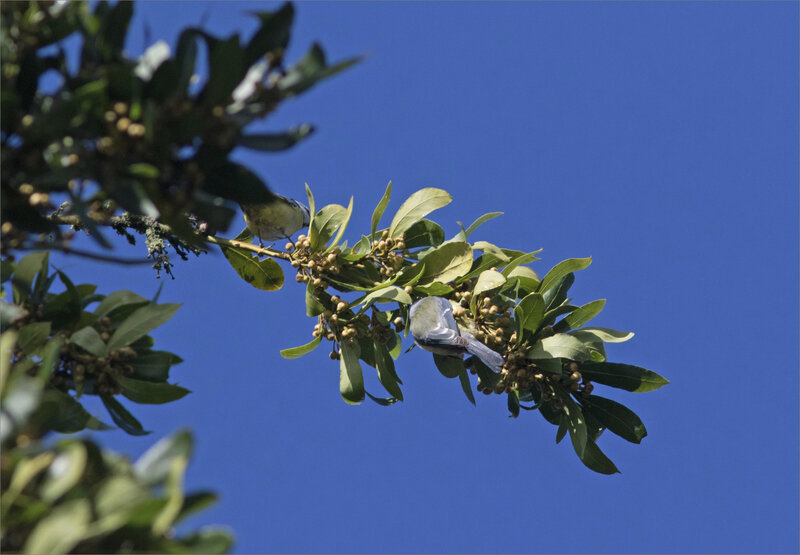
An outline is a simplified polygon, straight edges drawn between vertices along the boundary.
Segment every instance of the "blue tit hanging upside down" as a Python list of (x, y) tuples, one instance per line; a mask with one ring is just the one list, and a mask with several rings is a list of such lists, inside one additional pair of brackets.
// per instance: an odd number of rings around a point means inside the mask
[(470, 336), (462, 335), (454, 316), (451, 302), (444, 298), (432, 296), (420, 299), (413, 304), (410, 309), (410, 331), (418, 345), (424, 349), (437, 354), (462, 358), (466, 354), (474, 355), (493, 371), (497, 373), (501, 372), (505, 361), (502, 356)]
[(265, 203), (241, 205), (246, 225), (253, 234), (259, 238), (259, 243), (263, 246), (263, 240), (268, 242), (282, 239), (289, 239), (298, 231), (308, 226), (310, 222), (310, 213), (309, 208), (298, 201), (275, 193), (273, 199)]

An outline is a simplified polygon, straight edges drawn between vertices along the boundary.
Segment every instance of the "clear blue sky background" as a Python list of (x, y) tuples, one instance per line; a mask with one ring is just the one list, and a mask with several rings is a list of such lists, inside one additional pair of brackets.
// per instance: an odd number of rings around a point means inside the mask
[[(575, 300), (609, 299), (596, 324), (637, 332), (632, 342), (609, 347), (610, 358), (648, 367), (671, 379), (671, 384), (652, 394), (607, 393), (641, 415), (650, 433), (638, 447), (606, 433), (599, 443), (623, 472), (610, 478), (584, 469), (567, 442), (555, 446), (555, 430), (534, 412), (509, 420), (503, 397), (479, 397), (477, 409), (466, 401), (457, 383), (440, 377), (427, 353), (416, 350), (398, 361), (407, 401), (392, 407), (346, 406), (338, 394), (338, 368), (322, 348), (300, 361), (283, 360), (278, 350), (307, 342), (314, 322), (304, 316), (303, 291), (291, 278), (280, 293), (258, 292), (239, 279), (218, 254), (178, 264), (175, 281), (167, 281), (161, 300), (187, 303), (156, 335), (157, 344), (186, 358), (172, 376), (195, 393), (172, 405), (133, 408), (154, 435), (135, 439), (118, 432), (97, 434), (106, 445), (137, 455), (156, 439), (186, 425), (195, 429), (198, 448), (187, 479), (190, 488), (215, 487), (222, 501), (191, 524), (224, 523), (235, 529), (237, 552), (798, 552), (798, 2), (548, 3), (300, 4), (288, 60), (296, 59), (317, 39), (333, 59), (367, 53), (367, 61), (282, 107), (262, 128), (275, 130), (306, 121), (318, 124), (318, 134), (288, 154), (239, 154), (279, 192), (302, 198), (302, 183), (309, 182), (321, 203), (356, 201), (351, 238), (366, 229), (373, 208), (390, 178), (396, 190), (391, 210), (418, 187), (438, 186), (454, 194), (454, 202), (436, 215), (450, 233), (488, 210), (506, 213), (481, 229), (480, 238), (517, 249), (545, 248), (534, 269), (542, 273), (564, 258), (594, 256), (592, 267), (576, 276)], [(173, 45), (181, 26), (198, 23), (205, 11), (213, 31), (252, 33), (255, 24), (244, 12), (276, 3), (149, 3), (139, 4), (129, 46), (132, 56), (142, 52), (143, 22)], [(124, 287), (151, 296), (159, 286), (149, 268), (121, 268), (58, 257), (76, 282), (99, 281), (103, 291)]]

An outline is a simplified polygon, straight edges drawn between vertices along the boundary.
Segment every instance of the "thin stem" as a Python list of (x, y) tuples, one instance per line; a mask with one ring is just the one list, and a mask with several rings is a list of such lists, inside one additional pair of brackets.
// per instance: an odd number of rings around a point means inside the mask
[(90, 251), (86, 251), (81, 249), (75, 249), (68, 246), (44, 242), (39, 242), (25, 246), (15, 247), (15, 250), (27, 251), (30, 250), (52, 250), (61, 252), (65, 254), (70, 254), (99, 261), (117, 263), (127, 265), (147, 264), (153, 262), (149, 259), (138, 259), (120, 258), (94, 253)]
[(241, 249), (248, 250), (257, 254), (261, 254), (285, 260), (291, 260), (291, 256), (285, 252), (275, 250), (236, 240), (213, 236), (206, 236), (204, 239), (210, 243), (222, 246), (241, 248)]

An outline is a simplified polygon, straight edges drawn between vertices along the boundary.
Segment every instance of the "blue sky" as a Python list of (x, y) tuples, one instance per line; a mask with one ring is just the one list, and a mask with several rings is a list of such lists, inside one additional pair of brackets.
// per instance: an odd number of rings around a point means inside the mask
[[(654, 393), (604, 392), (638, 412), (650, 433), (638, 447), (606, 433), (599, 443), (623, 472), (609, 478), (586, 470), (566, 443), (554, 445), (555, 429), (533, 412), (509, 420), (503, 398), (479, 396), (477, 409), (466, 401), (457, 383), (440, 376), (427, 353), (416, 350), (398, 360), (406, 401), (392, 407), (344, 405), (338, 393), (338, 368), (321, 348), (303, 359), (287, 362), (277, 351), (308, 341), (314, 322), (304, 315), (303, 290), (290, 279), (280, 293), (259, 292), (240, 280), (218, 254), (179, 264), (160, 298), (186, 304), (156, 335), (157, 345), (185, 357), (172, 377), (195, 393), (171, 405), (133, 408), (153, 436), (133, 439), (120, 432), (97, 434), (104, 444), (137, 455), (158, 438), (186, 425), (194, 428), (198, 447), (188, 475), (188, 487), (217, 489), (222, 502), (191, 522), (229, 524), (237, 534), (236, 552), (727, 552), (798, 552), (798, 3), (789, 2), (662, 2), (628, 3), (545, 2), (541, 3), (300, 3), (288, 59), (297, 59), (317, 39), (332, 59), (366, 53), (365, 62), (283, 106), (262, 128), (276, 130), (307, 121), (318, 125), (317, 134), (288, 154), (238, 154), (280, 193), (301, 198), (307, 181), (320, 203), (346, 203), (354, 194), (356, 211), (347, 234), (358, 237), (389, 179), (395, 188), (390, 211), (417, 188), (432, 186), (449, 190), (455, 201), (435, 216), (450, 234), (486, 211), (505, 212), (474, 237), (517, 249), (545, 248), (534, 269), (541, 274), (564, 258), (593, 256), (593, 266), (577, 275), (575, 301), (609, 300), (596, 324), (637, 332), (632, 342), (609, 346), (610, 359), (649, 367), (672, 381)], [(180, 27), (197, 24), (207, 10), (209, 27), (217, 33), (252, 32), (255, 23), (244, 12), (278, 4), (151, 2), (139, 4), (128, 47), (132, 56), (141, 53), (144, 20), (156, 38), (174, 43)], [(159, 285), (149, 268), (116, 267), (60, 257), (75, 282), (100, 281), (100, 291), (126, 288), (151, 296)]]

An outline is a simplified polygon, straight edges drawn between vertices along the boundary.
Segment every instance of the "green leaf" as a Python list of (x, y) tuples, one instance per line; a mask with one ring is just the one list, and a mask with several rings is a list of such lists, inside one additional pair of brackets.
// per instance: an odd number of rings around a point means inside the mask
[(184, 498), (183, 485), (186, 467), (188, 466), (188, 456), (176, 456), (170, 462), (170, 466), (164, 489), (167, 494), (167, 502), (152, 524), (151, 529), (153, 533), (158, 536), (162, 535), (170, 529), (180, 513)]
[(277, 82), (277, 87), (284, 97), (294, 96), (303, 92), (318, 82), (350, 67), (359, 61), (360, 57), (346, 59), (331, 66), (327, 65), (324, 53), (319, 44), (314, 43), (304, 58), (287, 70), (284, 77)]
[(475, 314), (477, 300), (481, 294), (497, 289), (506, 283), (506, 279), (499, 271), (492, 269), (484, 271), (479, 275), (472, 292), (472, 298), (470, 303), (471, 311)]
[(385, 344), (373, 342), (374, 354), (377, 372), (379, 380), (389, 394), (396, 399), (402, 401), (403, 397), (402, 391), (399, 385), (400, 381), (396, 373), (393, 360)]
[(561, 280), (569, 274), (576, 271), (584, 269), (590, 265), (592, 260), (590, 256), (589, 258), (571, 259), (567, 259), (555, 265), (543, 278), (538, 291), (543, 294), (547, 292)]
[(288, 149), (309, 136), (313, 133), (314, 127), (309, 124), (304, 124), (290, 129), (282, 133), (271, 133), (240, 135), (236, 140), (236, 145), (246, 148), (259, 151), (280, 151)]
[(340, 345), (341, 352), (340, 363), (340, 394), (347, 404), (359, 404), (364, 400), (365, 394), (362, 370), (359, 362), (360, 352), (360, 348), (358, 343), (352, 343), (348, 341), (343, 341)]
[(18, 344), (20, 348), (24, 353), (29, 354), (33, 353), (46, 342), (51, 332), (51, 322), (37, 322), (25, 326), (19, 329), (18, 336)]
[(158, 305), (149, 305), (139, 308), (120, 324), (115, 331), (108, 342), (108, 349), (110, 352), (129, 345), (141, 337), (165, 323), (174, 315), (181, 305), (180, 303), (169, 303)]
[(134, 379), (122, 376), (117, 376), (113, 379), (120, 385), (122, 395), (131, 400), (137, 403), (144, 404), (161, 404), (176, 401), (191, 392), (183, 387), (163, 382), (154, 382)]
[(465, 239), (469, 237), (476, 229), (485, 223), (503, 214), (503, 212), (491, 212), (483, 215), (477, 218), (464, 232)]
[(230, 551), (233, 544), (233, 538), (227, 531), (210, 527), (204, 527), (197, 533), (181, 538), (181, 550), (188, 549), (188, 553), (203, 554), (224, 554)]
[(288, 1), (275, 11), (259, 11), (251, 13), (260, 19), (261, 24), (259, 28), (250, 40), (245, 49), (244, 61), (247, 68), (264, 55), (277, 49), (285, 49), (289, 41), (291, 28), (294, 16), (294, 8)]
[(269, 257), (261, 260), (255, 255), (251, 255), (249, 251), (238, 247), (221, 247), (223, 254), (240, 277), (247, 283), (260, 290), (273, 291), (280, 290), (284, 282), (284, 274), (279, 264), (273, 259)]
[(467, 397), (470, 402), (474, 405), (477, 405), (472, 390), (468, 372), (462, 364), (462, 367), (458, 374), (461, 386), (463, 391)]
[(313, 351), (320, 343), (322, 339), (322, 336), (318, 336), (306, 344), (301, 346), (285, 349), (280, 351), (280, 355), (284, 358), (289, 359), (293, 359), (301, 357)]
[(529, 331), (531, 334), (536, 333), (540, 325), (544, 315), (544, 302), (542, 296), (537, 293), (531, 293), (522, 299), (514, 309), (514, 316), (517, 326), (518, 342), (522, 342), (525, 330)]
[(425, 296), (447, 296), (455, 290), (452, 287), (439, 282), (435, 282), (428, 285), (418, 285), (414, 286), (414, 291), (422, 294)]
[(136, 436), (145, 435), (152, 432), (143, 429), (139, 421), (113, 397), (105, 395), (100, 395), (101, 399), (113, 421), (128, 434)]
[(585, 418), (580, 407), (571, 397), (568, 393), (564, 392), (561, 388), (557, 388), (556, 392), (562, 404), (562, 410), (567, 419), (567, 426), (574, 449), (579, 457), (583, 457), (587, 442), (588, 436)]
[(591, 438), (587, 439), (583, 455), (580, 459), (587, 467), (596, 472), (609, 475), (620, 472), (611, 460), (605, 455)]
[(564, 358), (580, 362), (592, 360), (598, 350), (591, 344), (585, 343), (570, 335), (564, 334), (558, 334), (542, 339), (536, 342), (527, 354), (526, 358), (535, 360), (537, 359)]
[(359, 310), (359, 314), (362, 313), (375, 303), (378, 302), (396, 302), (410, 305), (413, 301), (411, 297), (402, 288), (395, 286), (387, 286), (374, 291), (366, 295), (361, 301), (363, 304), (362, 308)]
[(606, 362), (599, 363), (588, 363), (581, 365), (580, 371), (583, 376), (591, 381), (632, 392), (645, 392), (654, 391), (670, 382), (656, 373), (641, 367), (626, 364)]
[(504, 276), (509, 277), (515, 268), (522, 265), (527, 264), (540, 259), (535, 255), (542, 251), (542, 249), (538, 249), (538, 250), (527, 253), (520, 254), (512, 259), (506, 266), (502, 271)]
[(492, 255), (503, 263), (508, 263), (510, 259), (500, 248), (492, 244), (485, 241), (478, 241), (472, 244), (474, 250), (479, 250)]
[(168, 379), (171, 366), (182, 362), (181, 358), (170, 352), (163, 351), (137, 350), (137, 356), (126, 362), (134, 368), (131, 377), (155, 382), (163, 382)]
[(472, 250), (469, 244), (464, 242), (452, 242), (441, 245), (426, 256), (424, 261), (425, 267), (418, 283), (427, 284), (435, 281), (445, 284), (468, 272), (472, 266), (473, 258)]
[(634, 332), (624, 332), (602, 327), (586, 327), (578, 330), (574, 330), (568, 333), (583, 341), (601, 341), (607, 343), (619, 343), (624, 342), (630, 339), (634, 336)]
[(605, 305), (606, 299), (599, 299), (586, 304), (576, 309), (555, 325), (552, 329), (557, 332), (565, 332), (571, 329), (578, 329), (601, 312)]
[(71, 500), (56, 506), (47, 516), (40, 520), (29, 536), (25, 544), (24, 552), (34, 554), (49, 554), (68, 553), (87, 535), (91, 514), (91, 507), (88, 498)]
[(133, 464), (132, 468), (134, 475), (147, 485), (155, 485), (163, 482), (168, 477), (173, 459), (190, 457), (193, 449), (193, 439), (191, 433), (187, 430), (182, 430), (160, 440), (151, 447)]
[(371, 222), (371, 229), (370, 236), (374, 236), (378, 225), (383, 214), (390, 200), (391, 194), (391, 181), (389, 181), (383, 196), (376, 207), (372, 215)]
[(346, 229), (352, 214), (353, 208), (353, 198), (351, 195), (350, 201), (345, 214), (343, 222), (339, 225), (337, 233), (326, 250), (326, 252), (331, 251), (333, 247), (337, 245), (341, 239)]
[(68, 394), (62, 391), (54, 389), (47, 389), (43, 393), (38, 410), (32, 419), (36, 427), (43, 431), (53, 430), (62, 433), (75, 433), (84, 429), (103, 430), (112, 429), (89, 413), (85, 409), (78, 401)]
[(438, 353), (433, 353), (433, 358), (436, 366), (442, 375), (450, 379), (458, 377), (463, 369), (465, 368), (463, 360), (459, 358), (437, 354)]
[(401, 206), (398, 210), (393, 219), (389, 229), (389, 236), (395, 238), (401, 233), (406, 231), (415, 223), (423, 218), (432, 211), (443, 207), (450, 203), (452, 199), (451, 195), (443, 190), (435, 188), (426, 188), (413, 193)]
[(548, 311), (563, 305), (567, 300), (567, 295), (570, 288), (574, 282), (575, 278), (573, 273), (569, 273), (554, 286), (544, 293), (543, 297)]
[(49, 268), (49, 252), (45, 251), (39, 251), (28, 254), (17, 262), (15, 270), (12, 276), (12, 282), (14, 290), (14, 302), (20, 304), (22, 300), (28, 297), (32, 290), (33, 282), (37, 275), (46, 276)]
[(313, 284), (313, 282), (308, 282), (306, 289), (305, 299), (306, 307), (306, 312), (307, 316), (312, 317), (320, 315), (325, 311), (325, 307), (317, 298), (315, 292), (316, 288)]
[(84, 472), (88, 458), (85, 446), (79, 442), (74, 442), (66, 445), (56, 457), (49, 469), (46, 478), (40, 488), (40, 494), (45, 501), (52, 503), (63, 495), (77, 484)]
[(559, 423), (557, 432), (555, 440), (558, 445), (563, 439), (566, 436), (568, 428), (569, 420), (566, 415), (562, 413), (559, 418)]
[(612, 400), (595, 395), (591, 395), (584, 403), (584, 411), (592, 414), (602, 425), (613, 433), (632, 443), (639, 443), (647, 434), (646, 428), (639, 417), (632, 411), (623, 405)]
[(337, 229), (345, 222), (348, 212), (343, 206), (336, 204), (332, 204), (324, 207), (316, 214), (309, 228), (309, 236), (312, 252), (323, 250), (323, 248), (333, 236)]
[(445, 236), (444, 231), (438, 224), (430, 220), (422, 219), (415, 223), (405, 231), (405, 237), (404, 242), (407, 249), (411, 249), (419, 247), (435, 247), (441, 245), (444, 241)]
[(118, 307), (130, 304), (135, 304), (147, 302), (147, 299), (133, 292), (125, 290), (119, 290), (113, 292), (105, 297), (94, 310), (94, 314), (98, 316), (104, 316), (108, 314), (113, 310)]
[(73, 333), (70, 338), (70, 342), (82, 348), (92, 354), (99, 357), (103, 357), (107, 356), (108, 352), (107, 346), (98, 332), (92, 326), (87, 326)]
[(509, 417), (517, 418), (519, 415), (521, 406), (519, 400), (518, 393), (516, 390), (512, 390), (507, 393), (507, 406), (510, 413)]
[(235, 34), (226, 40), (216, 40), (206, 35), (206, 41), (209, 53), (208, 59), (209, 77), (202, 95), (205, 104), (211, 106), (221, 105), (226, 103), (234, 89), (244, 76), (246, 68), (244, 64), (244, 52), (239, 43), (239, 36)]
[(540, 278), (533, 270), (525, 266), (516, 266), (507, 276), (507, 283), (502, 290), (513, 289), (516, 296), (521, 297), (535, 291), (538, 287), (540, 283)]

